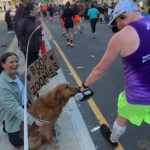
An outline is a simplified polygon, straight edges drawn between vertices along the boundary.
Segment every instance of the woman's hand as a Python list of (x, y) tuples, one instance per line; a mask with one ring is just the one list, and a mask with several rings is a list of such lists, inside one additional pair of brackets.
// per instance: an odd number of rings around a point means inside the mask
[(37, 118), (34, 122), (37, 126), (42, 127), (46, 125), (38, 119)]

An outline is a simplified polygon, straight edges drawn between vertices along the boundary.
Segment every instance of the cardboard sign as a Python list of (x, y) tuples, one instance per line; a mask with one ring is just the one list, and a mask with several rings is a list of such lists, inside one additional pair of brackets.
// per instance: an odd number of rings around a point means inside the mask
[(59, 68), (59, 64), (56, 57), (54, 51), (52, 50), (47, 51), (43, 56), (42, 56), (28, 67), (27, 74), (28, 86), (31, 91), (31, 92), (33, 96), (37, 95), (38, 91), (47, 83), (48, 79), (52, 77), (56, 72)]

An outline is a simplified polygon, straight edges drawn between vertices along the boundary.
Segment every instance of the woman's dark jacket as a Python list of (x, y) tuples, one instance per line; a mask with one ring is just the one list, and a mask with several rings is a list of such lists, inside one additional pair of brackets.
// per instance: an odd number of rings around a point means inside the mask
[(25, 6), (22, 5), (24, 4), (20, 4), (16, 11), (16, 13), (14, 19), (17, 24), (21, 19), (25, 17), (26, 13), (25, 12)]
[[(37, 27), (41, 24), (39, 20), (35, 19), (37, 18), (33, 16), (27, 16), (25, 17), (18, 22), (17, 27), (17, 37), (20, 43), (21, 48), (22, 49), (20, 50), (25, 52), (27, 49), (27, 44), (30, 36)], [(29, 54), (30, 52), (39, 51), (40, 49), (40, 47), (42, 39), (42, 28), (40, 27), (39, 29), (35, 31), (31, 38), (29, 46)]]
[(50, 16), (53, 17), (54, 12), (53, 14), (54, 8), (50, 6), (49, 8), (48, 6), (48, 11)]
[(7, 21), (11, 21), (11, 19), (10, 10), (7, 10), (5, 14), (5, 19), (6, 23)]

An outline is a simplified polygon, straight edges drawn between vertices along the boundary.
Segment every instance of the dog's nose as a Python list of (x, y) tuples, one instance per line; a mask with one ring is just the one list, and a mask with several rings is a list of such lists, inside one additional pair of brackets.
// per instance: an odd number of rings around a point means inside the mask
[(77, 91), (80, 92), (80, 87), (79, 88), (78, 86)]

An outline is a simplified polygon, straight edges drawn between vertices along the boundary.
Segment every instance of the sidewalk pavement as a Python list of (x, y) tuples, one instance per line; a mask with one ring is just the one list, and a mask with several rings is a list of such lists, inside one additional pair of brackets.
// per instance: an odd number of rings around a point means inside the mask
[[(58, 124), (60, 128), (60, 138), (59, 142), (60, 150), (96, 150), (96, 149), (92, 140), (89, 134), (89, 132), (84, 122), (76, 103), (74, 99), (75, 98), (71, 98), (67, 105), (65, 107), (61, 115), (58, 120)], [(53, 77), (54, 78), (50, 79), (49, 83), (42, 88), (39, 93), (39, 94), (44, 93), (51, 88), (55, 87), (56, 85), (60, 83), (67, 82), (65, 78), (61, 68), (57, 71), (58, 73), (58, 75)], [(2, 131), (2, 126), (0, 126), (0, 150), (15, 150), (11, 145), (9, 142), (7, 134)], [(16, 36), (8, 48), (8, 51), (11, 51), (16, 52), (19, 57), (21, 61), (19, 70), (22, 72), (24, 69), (24, 58), (23, 54), (19, 51), (17, 45), (17, 41)], [(46, 47), (47, 45), (48, 49), (51, 47), (46, 35), (45, 34)], [(49, 145), (46, 145), (46, 150), (50, 150), (50, 149)]]

